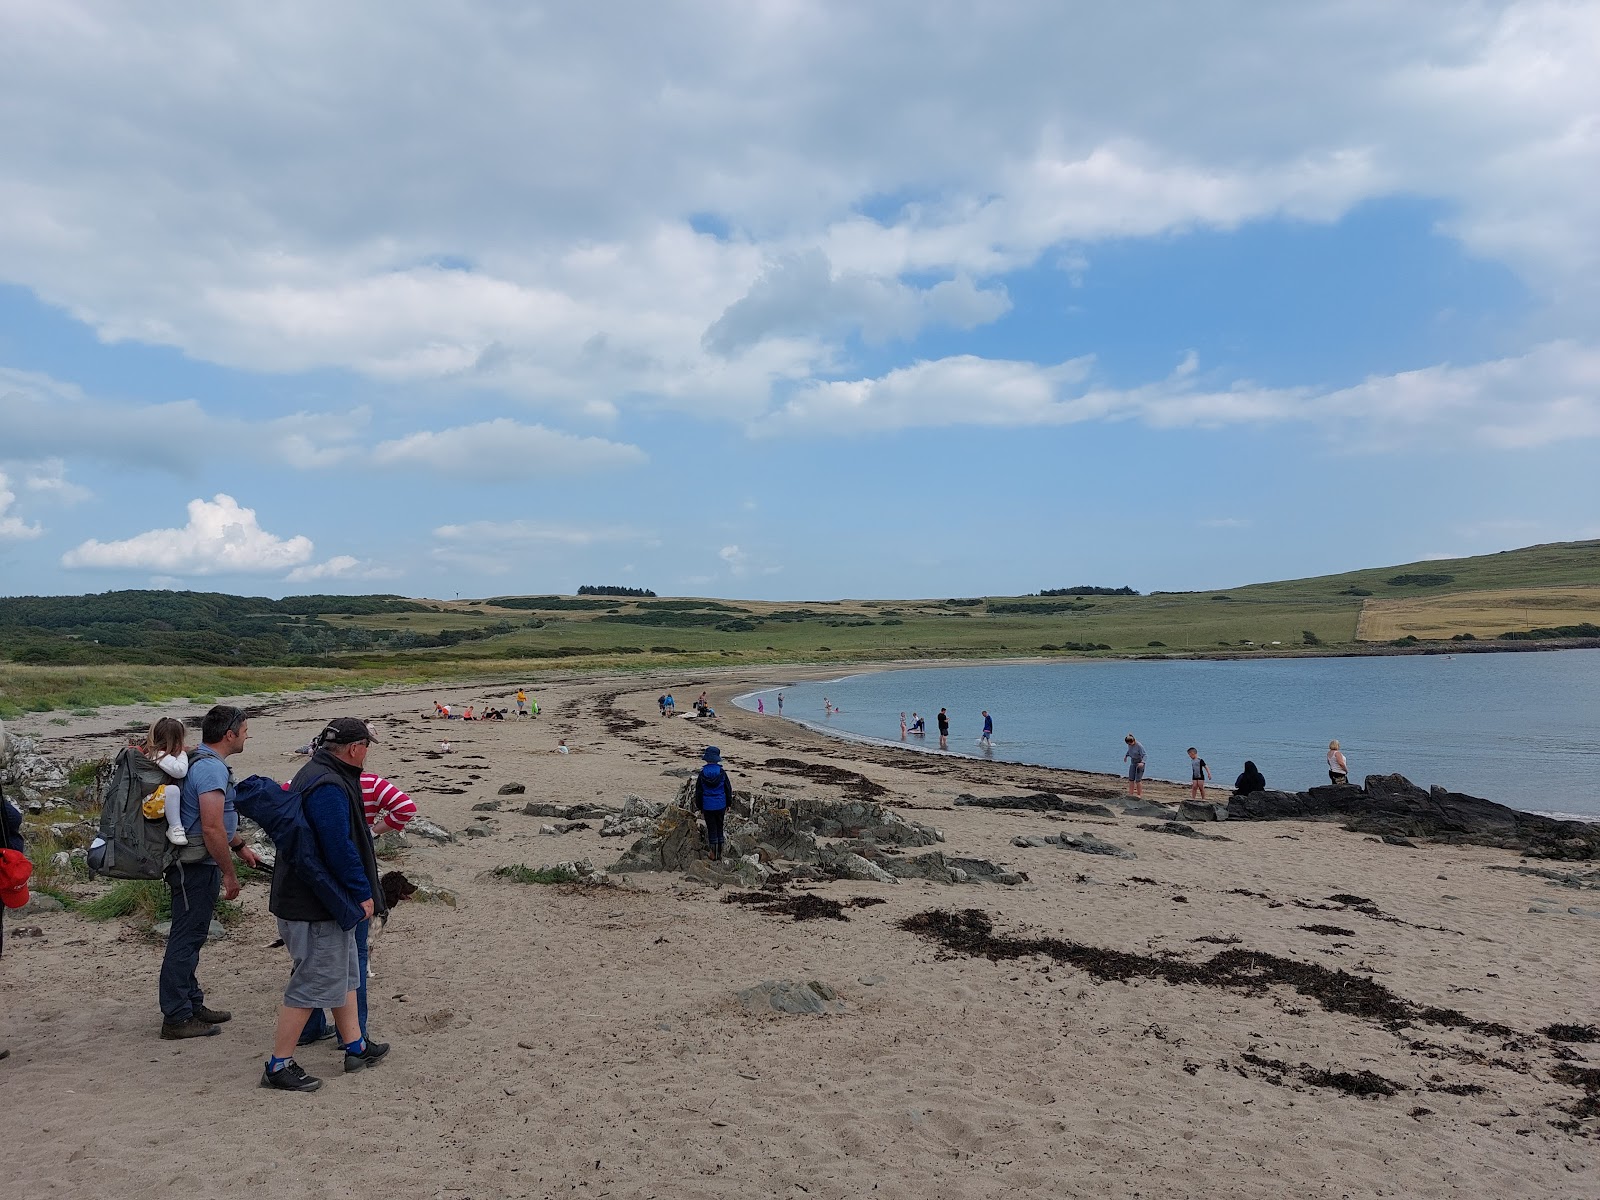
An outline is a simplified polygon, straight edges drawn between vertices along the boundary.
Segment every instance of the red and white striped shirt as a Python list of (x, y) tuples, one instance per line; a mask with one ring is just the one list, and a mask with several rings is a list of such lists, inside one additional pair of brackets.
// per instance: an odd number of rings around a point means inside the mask
[(374, 774), (362, 772), (361, 779), (365, 817), (369, 827), (375, 827), (381, 818), (386, 818), (389, 824), (396, 828), (402, 828), (419, 814), (416, 806), (409, 796), (390, 781)]

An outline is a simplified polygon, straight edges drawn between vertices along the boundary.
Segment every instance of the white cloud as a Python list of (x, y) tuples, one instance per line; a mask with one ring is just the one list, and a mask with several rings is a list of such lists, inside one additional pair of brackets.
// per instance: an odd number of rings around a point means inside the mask
[(60, 457), (54, 457), (25, 467), (21, 486), (29, 492), (42, 494), (55, 504), (71, 505), (84, 502), (94, 494), (88, 489), (66, 479), (66, 465)]
[(1445, 365), (1371, 378), (1354, 387), (1322, 392), (1307, 388), (1264, 388), (1247, 381), (1209, 388), (1194, 356), (1189, 354), (1167, 378), (1137, 388), (1111, 389), (1094, 384), (1090, 359), (1051, 365), (957, 357), (919, 363), (876, 378), (806, 385), (751, 430), (762, 435), (792, 432), (849, 435), (938, 426), (1051, 426), (1094, 420), (1137, 420), (1151, 428), (1218, 427), (1291, 421), (1315, 423), (1340, 447), (1363, 451), (1470, 445), (1526, 450), (1558, 441), (1600, 437), (1600, 347), (1556, 340), (1519, 355), (1461, 367)]
[(37, 524), (29, 524), (22, 518), (12, 513), (12, 506), (16, 500), (16, 494), (10, 490), (8, 479), (4, 472), (0, 472), (0, 540), (18, 540), (36, 538), (43, 532), (42, 527)]
[[(637, 403), (747, 419), (767, 407), (770, 391), (830, 372), (847, 334), (892, 341), (936, 323), (962, 328), (996, 318), (1009, 302), (993, 275), (1045, 258), (1080, 274), (1084, 245), (1281, 216), (1326, 221), (1375, 196), (1437, 199), (1469, 251), (1509, 264), (1544, 302), (1542, 341), (1590, 327), (1600, 306), (1600, 223), (1593, 218), (1592, 180), (1600, 175), (1600, 73), (1592, 70), (1600, 7), (1556, 2), (1266, 5), (1212, 8), (1179, 0), (1079, 13), (1061, 5), (664, 4), (635, 6), (621, 23), (583, 6), (438, 10), (367, 3), (189, 7), (162, 14), (91, 0), (0, 8), (0, 272), (114, 339), (169, 344), (203, 360), (273, 372), (340, 366), (383, 380), (447, 379), (598, 417)], [(694, 233), (692, 215), (709, 214), (718, 233)]]
[(200, 576), (224, 574), (277, 572), (301, 566), (312, 557), (314, 546), (307, 536), (278, 537), (260, 528), (255, 510), (241, 507), (230, 495), (218, 494), (210, 501), (196, 499), (188, 502), (188, 523), (184, 528), (151, 530), (125, 540), (106, 542), (91, 539), (62, 555), (62, 565), (71, 568), (93, 568), (119, 570), (149, 570), (175, 576)]
[(655, 545), (654, 536), (625, 526), (603, 526), (587, 527), (522, 520), (507, 521), (483, 521), (439, 526), (433, 531), (434, 537), (444, 542), (485, 546), (538, 545), (588, 546), (605, 543), (641, 542)]
[(542, 475), (567, 474), (642, 464), (647, 458), (639, 448), (594, 437), (578, 437), (535, 425), (528, 425), (504, 418), (473, 425), (438, 431), (423, 431), (376, 445), (369, 456), (374, 465), (389, 467), (419, 468), (456, 477), (487, 480), (524, 480)]
[(10, 452), (50, 457), (30, 471), (23, 485), (69, 503), (90, 493), (65, 480), (62, 454), (193, 475), (201, 471), (211, 447), (224, 446), (234, 457), (306, 471), (329, 469), (385, 470), (397, 466), (439, 477), (498, 480), (522, 478), (531, 473), (577, 473), (638, 465), (647, 457), (638, 447), (595, 437), (581, 437), (507, 418), (440, 430), (424, 430), (368, 445), (372, 411), (363, 407), (337, 413), (304, 411), (262, 421), (217, 416), (193, 400), (156, 404), (123, 403), (87, 395), (80, 389), (43, 375), (0, 368), (0, 423)]
[(399, 577), (400, 572), (346, 555), (339, 555), (317, 564), (308, 564), (296, 567), (285, 576), (286, 582), (297, 583), (324, 580), (341, 580), (345, 581), (390, 579)]

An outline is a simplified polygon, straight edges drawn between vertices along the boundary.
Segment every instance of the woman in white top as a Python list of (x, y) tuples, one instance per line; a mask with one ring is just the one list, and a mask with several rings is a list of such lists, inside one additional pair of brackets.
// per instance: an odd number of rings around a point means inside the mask
[(1331, 784), (1336, 785), (1343, 785), (1348, 783), (1348, 772), (1346, 759), (1340, 749), (1340, 744), (1337, 739), (1329, 742), (1327, 757), (1328, 771)]

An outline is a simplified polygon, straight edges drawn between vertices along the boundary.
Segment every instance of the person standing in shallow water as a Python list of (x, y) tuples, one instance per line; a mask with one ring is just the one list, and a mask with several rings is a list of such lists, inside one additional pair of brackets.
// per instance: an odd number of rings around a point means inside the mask
[(948, 740), (949, 722), (946, 710), (942, 707), (936, 717), (939, 739), (939, 749), (948, 749)]
[(1146, 751), (1131, 733), (1125, 736), (1126, 749), (1124, 759), (1128, 763), (1127, 778), (1127, 794), (1142, 798), (1142, 783), (1145, 769)]
[(715, 746), (706, 746), (701, 756), (706, 764), (697, 775), (693, 805), (704, 816), (711, 861), (721, 861), (725, 839), (724, 819), (732, 797), (733, 786), (730, 777), (720, 764), (720, 749)]

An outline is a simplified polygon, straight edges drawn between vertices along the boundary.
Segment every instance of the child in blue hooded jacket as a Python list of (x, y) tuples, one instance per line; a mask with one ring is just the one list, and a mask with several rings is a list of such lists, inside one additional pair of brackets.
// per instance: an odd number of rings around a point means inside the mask
[(704, 815), (711, 860), (721, 860), (724, 841), (724, 818), (732, 797), (733, 787), (730, 776), (720, 764), (720, 748), (708, 745), (701, 754), (706, 764), (697, 775), (693, 806)]

